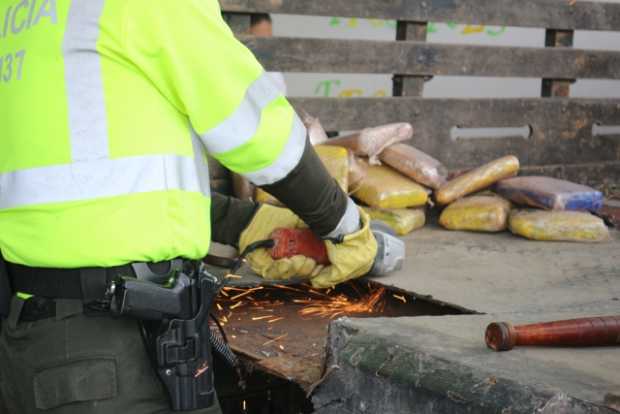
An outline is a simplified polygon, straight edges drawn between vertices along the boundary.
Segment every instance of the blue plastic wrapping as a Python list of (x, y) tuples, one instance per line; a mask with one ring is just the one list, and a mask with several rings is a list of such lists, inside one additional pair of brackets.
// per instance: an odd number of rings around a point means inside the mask
[(604, 198), (602, 193), (590, 187), (549, 177), (537, 176), (529, 176), (525, 177), (516, 177), (500, 181), (496, 186), (495, 191), (502, 196), (518, 204), (550, 210), (573, 210), (596, 211), (602, 207)]

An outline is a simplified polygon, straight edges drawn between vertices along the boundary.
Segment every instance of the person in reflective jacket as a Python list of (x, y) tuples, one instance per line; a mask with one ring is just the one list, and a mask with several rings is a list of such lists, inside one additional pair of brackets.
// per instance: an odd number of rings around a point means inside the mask
[[(8, 266), (10, 279), (16, 292), (0, 335), (0, 395), (8, 413), (168, 413), (168, 400), (143, 347), (137, 321), (113, 317), (91, 304), (100, 302), (95, 284), (133, 263), (157, 263), (176, 259), (197, 260), (207, 255), (211, 238), (211, 203), (206, 153), (279, 199), (291, 210), (284, 213), (265, 206), (256, 209), (239, 239), (246, 244), (275, 225), (296, 226), (301, 220), (322, 238), (340, 240), (340, 244), (326, 241), (332, 265), (318, 270), (312, 262), (288, 259), (275, 264), (258, 251), (250, 261), (261, 275), (278, 268), (283, 274), (309, 273), (317, 285), (326, 286), (363, 274), (371, 267), (377, 245), (368, 227), (368, 218), (326, 173), (307, 138), (306, 130), (290, 104), (248, 49), (237, 40), (222, 19), (218, 2), (201, 0), (0, 0), (0, 126), (0, 250)], [(220, 412), (217, 405), (196, 412)]]

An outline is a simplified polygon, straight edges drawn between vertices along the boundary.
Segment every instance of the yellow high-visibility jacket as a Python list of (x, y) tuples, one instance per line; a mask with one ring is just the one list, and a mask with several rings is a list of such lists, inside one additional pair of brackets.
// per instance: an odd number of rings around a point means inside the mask
[(90, 266), (113, 266), (131, 262), (155, 262), (178, 257), (198, 259), (206, 254), (210, 240), (208, 172), (205, 153), (209, 152), (224, 165), (262, 187), (281, 180), (298, 165), (304, 151), (306, 131), (290, 104), (279, 92), (250, 51), (237, 41), (223, 20), (217, 0), (0, 0), (0, 250), (8, 261), (29, 266), (71, 268)]

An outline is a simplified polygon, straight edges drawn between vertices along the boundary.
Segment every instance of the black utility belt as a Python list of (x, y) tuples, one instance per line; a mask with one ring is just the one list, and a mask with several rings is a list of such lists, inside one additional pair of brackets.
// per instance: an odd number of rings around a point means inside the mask
[(11, 287), (14, 292), (19, 292), (41, 297), (56, 299), (78, 299), (87, 303), (99, 301), (106, 299), (107, 291), (112, 281), (119, 278), (138, 278), (151, 281), (161, 282), (167, 279), (176, 270), (180, 271), (183, 267), (183, 261), (178, 259), (157, 263), (136, 263), (116, 267), (100, 268), (63, 269), (30, 267), (6, 262)]
[(215, 400), (211, 333), (208, 321), (210, 310), (221, 286), (221, 281), (195, 262), (176, 260), (153, 264), (139, 263), (113, 268), (53, 269), (35, 268), (7, 263), (9, 277), (14, 291), (32, 294), (36, 297), (27, 301), (32, 307), (27, 316), (34, 320), (54, 316), (58, 301), (48, 299), (82, 299), (85, 309), (97, 308), (115, 315), (156, 323), (158, 328), (151, 331), (143, 329), (144, 339), (148, 349), (154, 356), (155, 367), (170, 396), (171, 406), (174, 411), (185, 411), (211, 407)]

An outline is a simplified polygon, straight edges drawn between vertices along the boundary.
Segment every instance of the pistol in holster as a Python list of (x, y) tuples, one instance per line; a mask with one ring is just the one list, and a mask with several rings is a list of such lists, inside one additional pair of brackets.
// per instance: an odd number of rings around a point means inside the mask
[(123, 278), (113, 281), (109, 287), (110, 309), (113, 313), (141, 319), (144, 325), (150, 321), (154, 321), (157, 328), (145, 336), (156, 366), (157, 371), (169, 394), (173, 411), (194, 410), (213, 406), (215, 398), (211, 333), (208, 320), (211, 307), (221, 287), (221, 283), (218, 278), (210, 274), (201, 266), (191, 271), (181, 271), (176, 274), (164, 285), (134, 278)]

